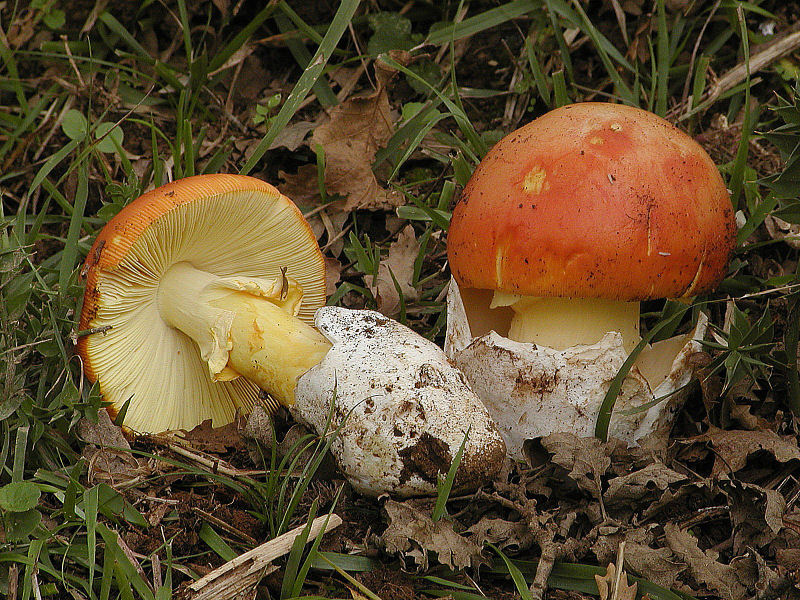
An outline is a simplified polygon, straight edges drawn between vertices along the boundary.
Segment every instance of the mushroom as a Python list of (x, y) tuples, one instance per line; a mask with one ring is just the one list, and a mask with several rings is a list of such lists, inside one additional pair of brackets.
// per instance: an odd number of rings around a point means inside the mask
[[(325, 263), (312, 231), (295, 205), (272, 186), (255, 178), (232, 175), (200, 175), (176, 181), (144, 194), (118, 213), (100, 233), (89, 252), (84, 269), (88, 278), (79, 328), (85, 331), (76, 344), (89, 380), (96, 381), (112, 415), (128, 403), (123, 425), (136, 432), (151, 432), (191, 428), (209, 418), (216, 427), (231, 421), (236, 411), (247, 412), (259, 402), (274, 410), (278, 404), (287, 406), (298, 419), (314, 426), (321, 433), (339, 429), (333, 452), (343, 470), (365, 494), (391, 492), (401, 495), (428, 493), (436, 490), (436, 476), (405, 456), (424, 439), (436, 440), (435, 470), (446, 470), (469, 431), (458, 479), (464, 486), (481, 484), (499, 468), (506, 449), (488, 413), (438, 347), (403, 326), (375, 328), (376, 313), (352, 310), (344, 319), (335, 307), (325, 307)], [(442, 381), (421, 384), (407, 375), (429, 367), (440, 373)], [(384, 362), (352, 362), (362, 341)], [(370, 407), (379, 406), (380, 422), (364, 435)], [(369, 323), (371, 339), (364, 341), (347, 333)], [(356, 463), (346, 458), (368, 438), (372, 448), (364, 447)], [(404, 422), (410, 406), (419, 415), (414, 426)], [(489, 467), (474, 458), (488, 454), (494, 460)], [(328, 422), (332, 402), (334, 421)], [(325, 327), (314, 328), (314, 319)]]
[[(454, 211), (448, 234), (448, 255), (452, 278), (447, 349), (499, 424), (511, 451), (519, 456), (522, 440), (565, 428), (590, 435), (603, 398), (618, 368), (639, 341), (639, 302), (644, 300), (666, 298), (685, 300), (712, 290), (724, 277), (735, 240), (735, 220), (729, 194), (712, 160), (692, 138), (658, 116), (637, 108), (607, 103), (580, 103), (553, 110), (500, 140), (483, 159), (468, 183)], [(634, 416), (617, 414), (611, 432), (631, 443), (667, 425), (678, 401), (656, 402), (652, 392), (671, 393), (685, 384), (688, 358), (697, 343), (682, 351), (689, 341), (703, 332), (660, 342), (642, 351), (621, 393), (622, 408)], [(509, 350), (508, 340), (515, 356), (503, 377), (487, 373), (480, 361), (503, 361)]]

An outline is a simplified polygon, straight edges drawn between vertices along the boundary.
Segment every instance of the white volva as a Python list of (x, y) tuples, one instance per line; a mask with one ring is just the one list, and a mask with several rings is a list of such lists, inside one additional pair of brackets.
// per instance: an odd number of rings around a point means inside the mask
[(292, 411), (298, 419), (312, 426), (320, 433), (326, 430), (329, 434), (337, 431), (332, 451), (340, 467), (357, 490), (372, 497), (388, 492), (401, 496), (435, 493), (438, 472), (446, 473), (462, 442), (467, 439), (456, 481), (457, 486), (479, 483), (498, 470), (505, 455), (505, 446), (494, 422), (461, 373), (453, 367), (439, 347), (401, 324), (373, 311), (323, 307), (316, 312), (315, 325), (333, 345), (322, 361), (299, 379)]
[[(583, 436), (592, 436), (601, 403), (610, 385), (629, 353), (629, 343), (619, 331), (590, 332), (581, 342), (565, 345), (557, 326), (546, 328), (546, 336), (556, 347), (548, 347), (541, 340), (535, 343), (510, 339), (490, 330), (491, 311), (465, 305), (456, 282), (451, 279), (448, 297), (448, 325), (445, 350), (465, 375), (474, 391), (482, 400), (500, 429), (510, 454), (516, 458), (523, 458), (524, 441), (565, 430)], [(685, 399), (688, 384), (694, 375), (689, 357), (702, 349), (699, 341), (706, 331), (707, 319), (702, 313), (694, 332), (662, 341), (643, 351), (624, 382), (612, 415), (609, 435), (634, 445), (650, 434), (666, 435), (677, 411)], [(473, 336), (468, 315), (472, 312), (486, 334)], [(616, 322), (630, 323), (628, 318)]]

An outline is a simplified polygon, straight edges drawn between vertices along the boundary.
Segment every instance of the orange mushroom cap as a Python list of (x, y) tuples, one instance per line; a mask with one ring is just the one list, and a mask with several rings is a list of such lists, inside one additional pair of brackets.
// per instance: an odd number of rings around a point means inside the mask
[[(325, 304), (324, 261), (314, 235), (298, 208), (272, 185), (251, 177), (218, 174), (194, 176), (172, 182), (141, 195), (113, 217), (98, 235), (83, 265), (87, 280), (79, 326), (81, 330), (97, 329), (102, 331), (79, 337), (76, 344), (88, 379), (99, 382), (104, 400), (113, 403), (109, 410), (113, 416), (129, 398), (133, 400), (126, 417), (133, 429), (146, 430), (136, 425), (147, 422), (148, 411), (175, 411), (175, 427), (192, 426), (205, 418), (231, 418), (237, 409), (249, 410), (259, 399), (260, 390), (245, 378), (214, 382), (202, 362), (192, 339), (161, 321), (156, 300), (160, 277), (172, 266), (183, 261), (217, 276), (281, 277), (284, 273), (298, 282), (304, 292), (298, 317), (311, 324), (316, 310)], [(183, 401), (186, 406), (174, 408), (169, 404)], [(133, 406), (144, 401), (147, 406)]]
[(504, 291), (528, 296), (614, 299), (624, 301), (687, 297), (710, 292), (723, 278), (734, 246), (736, 227), (729, 194), (713, 161), (697, 142), (664, 119), (641, 109), (611, 103), (579, 103), (555, 109), (505, 137), (493, 147), (474, 172), (455, 207), (448, 234), (448, 258), (453, 275), (461, 287)]

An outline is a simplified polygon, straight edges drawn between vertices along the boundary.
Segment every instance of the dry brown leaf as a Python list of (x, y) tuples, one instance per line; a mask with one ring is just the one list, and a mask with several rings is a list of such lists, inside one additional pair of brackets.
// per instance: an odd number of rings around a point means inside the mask
[(666, 490), (668, 486), (686, 480), (687, 477), (669, 468), (661, 462), (657, 462), (629, 474), (611, 479), (604, 495), (604, 499), (607, 507), (624, 507), (635, 508), (635, 503), (649, 496), (653, 496), (654, 492), (659, 496), (658, 492)]
[[(643, 528), (625, 531), (625, 563), (629, 569), (651, 582), (662, 587), (676, 589), (679, 575), (686, 569), (685, 565), (675, 560), (672, 551), (667, 548), (652, 548), (653, 537)], [(612, 562), (619, 545), (618, 536), (600, 536), (592, 548), (600, 563)]]
[(704, 551), (699, 548), (697, 539), (674, 523), (666, 523), (664, 527), (666, 542), (677, 558), (684, 562), (693, 578), (700, 584), (704, 585), (724, 598), (731, 600), (745, 599), (748, 595), (747, 588), (739, 582), (736, 571), (732, 566), (717, 562), (718, 553), (711, 550)]
[(230, 6), (230, 0), (212, 0), (212, 2), (217, 9), (219, 10), (223, 17), (227, 17), (229, 12)]
[(212, 427), (211, 423), (211, 419), (207, 419), (188, 432), (183, 436), (183, 440), (193, 449), (211, 453), (221, 454), (226, 452), (230, 449), (244, 449), (244, 443), (241, 433), (242, 423), (233, 422), (217, 428)]
[(428, 510), (418, 509), (413, 501), (398, 502), (388, 499), (384, 505), (389, 523), (382, 535), (382, 541), (386, 551), (390, 553), (401, 553), (410, 558), (425, 571), (429, 567), (429, 552), (435, 552), (438, 558), (438, 562), (453, 569), (461, 569), (484, 562), (481, 556), (481, 546), (470, 539), (455, 532), (451, 523), (446, 520), (432, 521)]
[[(308, 121), (299, 121), (287, 126), (278, 133), (269, 148), (272, 149), (280, 147), (284, 147), (291, 151), (295, 150), (304, 143), (306, 137), (311, 130), (315, 127), (315, 123)], [(312, 180), (316, 185), (316, 176)], [(314, 169), (316, 172), (316, 166), (312, 165)]]
[(750, 430), (773, 430), (775, 426), (766, 419), (760, 416), (752, 414), (750, 405), (737, 402), (730, 407), (731, 418), (738, 422), (741, 427)]
[(800, 572), (800, 548), (788, 548), (786, 549), (780, 549), (776, 551), (776, 561), (780, 566), (789, 571), (796, 571)]
[(551, 461), (569, 471), (569, 477), (575, 481), (580, 488), (599, 498), (600, 494), (601, 477), (605, 474), (611, 464), (610, 456), (614, 450), (615, 442), (605, 443), (596, 438), (582, 438), (569, 433), (555, 433), (541, 439), (542, 446), (549, 452), (553, 454)]
[(602, 576), (595, 574), (595, 578), (599, 594), (601, 600), (635, 600), (638, 584), (634, 583), (628, 587), (627, 580), (627, 575), (623, 568), (618, 575), (617, 569), (614, 563), (609, 563), (606, 574)]
[(399, 234), (394, 242), (390, 245), (388, 257), (380, 262), (377, 276), (373, 278), (369, 287), (377, 301), (377, 307), (380, 312), (388, 316), (396, 315), (400, 306), (400, 295), (395, 284), (395, 279), (405, 300), (416, 300), (418, 292), (412, 284), (414, 269), (414, 263), (419, 254), (420, 246), (416, 239), (412, 225), (407, 225)]
[(97, 413), (97, 422), (93, 422), (85, 417), (80, 420), (77, 427), (78, 437), (85, 442), (102, 447), (122, 448), (130, 451), (130, 445), (122, 432), (121, 428), (113, 423), (107, 411), (100, 409)]
[(733, 527), (734, 552), (738, 555), (746, 552), (749, 547), (763, 547), (775, 540), (783, 526), (783, 518), (786, 507), (786, 500), (780, 492), (776, 490), (763, 488), (757, 485), (739, 481), (721, 479), (718, 486), (727, 495)]
[(335, 202), (324, 209), (326, 210), (315, 211), (306, 218), (315, 236), (322, 248), (323, 252), (333, 257), (337, 257), (341, 254), (344, 247), (345, 238), (342, 234), (343, 229), (348, 218), (348, 214), (340, 211), (334, 204), (339, 204)]
[[(303, 206), (306, 210), (320, 205), (321, 199), (319, 191), (317, 172), (317, 166), (314, 164), (307, 164), (302, 166), (293, 174), (278, 170), (278, 176), (282, 183), (277, 186), (282, 193), (291, 199), (294, 203)], [(336, 207), (341, 206), (341, 203), (336, 203)]]
[(247, 417), (246, 422), (240, 433), (247, 448), (251, 461), (255, 464), (260, 465), (265, 462), (264, 452), (270, 452), (274, 439), (274, 429), (271, 417), (265, 408), (260, 405), (256, 405)]
[(783, 593), (787, 591), (791, 586), (791, 582), (780, 574), (777, 570), (770, 567), (764, 557), (752, 548), (748, 551), (747, 562), (754, 562), (756, 571), (752, 578), (753, 581), (752, 585), (757, 592), (756, 598), (784, 597)]
[(497, 546), (501, 551), (510, 548), (516, 551), (522, 550), (530, 546), (533, 541), (531, 531), (525, 521), (508, 521), (503, 519), (484, 516), (476, 523), (467, 529), (465, 533), (469, 534), (479, 546), (483, 546), (486, 541)]
[(36, 10), (31, 9), (21, 11), (8, 27), (6, 38), (8, 45), (12, 48), (20, 48), (32, 38), (36, 31)]
[(792, 224), (772, 215), (768, 215), (764, 221), (767, 230), (771, 238), (775, 240), (781, 240), (794, 249), (800, 248), (800, 225)]
[[(394, 131), (395, 116), (390, 107), (387, 90), (387, 85), (397, 72), (377, 60), (375, 64), (376, 89), (369, 94), (352, 97), (331, 109), (328, 115), (317, 122), (311, 139), (306, 142), (313, 149), (320, 145), (325, 155), (325, 191), (329, 196), (341, 195), (345, 201), (337, 203), (337, 209), (347, 213), (356, 209), (391, 210), (403, 204), (404, 199), (401, 193), (382, 187), (378, 182), (372, 167), (376, 152), (388, 142)], [(278, 188), (297, 203), (319, 204), (319, 194), (316, 165), (304, 165), (294, 175), (279, 171), (279, 177), (285, 182)], [(408, 58), (394, 56), (402, 62)]]
[(343, 211), (348, 212), (358, 208), (383, 210), (392, 209), (404, 203), (401, 193), (384, 189), (379, 185), (372, 168), (372, 162), (378, 149), (387, 143), (393, 132), (393, 120), (386, 90), (380, 87), (376, 92), (368, 96), (351, 98), (331, 110), (330, 120), (317, 127), (313, 134), (311, 145), (320, 144), (324, 150), (326, 163), (325, 176), (326, 193), (346, 196)]
[(333, 257), (326, 255), (325, 258), (325, 274), (326, 278), (325, 283), (326, 296), (330, 296), (334, 294), (337, 288), (337, 284), (341, 278), (342, 265), (339, 260)]
[(122, 433), (121, 428), (114, 424), (105, 410), (99, 410), (97, 422), (93, 422), (84, 417), (79, 422), (77, 428), (78, 437), (88, 444), (84, 449), (83, 456), (87, 459), (89, 466), (88, 477), (90, 481), (102, 481), (114, 484), (131, 481), (140, 477), (150, 475), (150, 470), (146, 460), (137, 458), (131, 454), (129, 444)]
[(790, 436), (782, 437), (773, 431), (763, 430), (754, 431), (738, 430), (724, 430), (711, 426), (707, 432), (689, 439), (688, 442), (707, 442), (711, 444), (716, 454), (715, 460), (712, 470), (712, 479), (730, 470), (737, 472), (746, 466), (748, 456), (760, 450), (766, 451), (772, 454), (778, 462), (784, 463), (793, 460), (800, 460), (800, 450), (794, 437)]

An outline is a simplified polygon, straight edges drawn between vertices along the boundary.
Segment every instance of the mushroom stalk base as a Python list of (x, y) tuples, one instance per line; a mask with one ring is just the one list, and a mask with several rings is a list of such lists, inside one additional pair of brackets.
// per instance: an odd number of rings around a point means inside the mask
[(283, 405), (293, 405), (295, 386), (299, 377), (323, 359), (332, 345), (318, 331), (295, 316), (302, 298), (302, 291), (296, 281), (288, 278), (221, 277), (195, 268), (183, 261), (171, 267), (161, 281), (158, 294), (158, 309), (165, 322), (192, 338), (197, 345), (203, 359), (207, 361), (211, 376), (216, 380), (229, 380), (241, 375), (253, 382)]
[(630, 352), (640, 340), (639, 329), (639, 302), (625, 302), (603, 299), (583, 299), (532, 297), (496, 292), (490, 307), (510, 306), (514, 312), (508, 337), (516, 341), (534, 343), (558, 350), (562, 350), (580, 344), (595, 344), (609, 331), (616, 331), (621, 333), (625, 350)]

